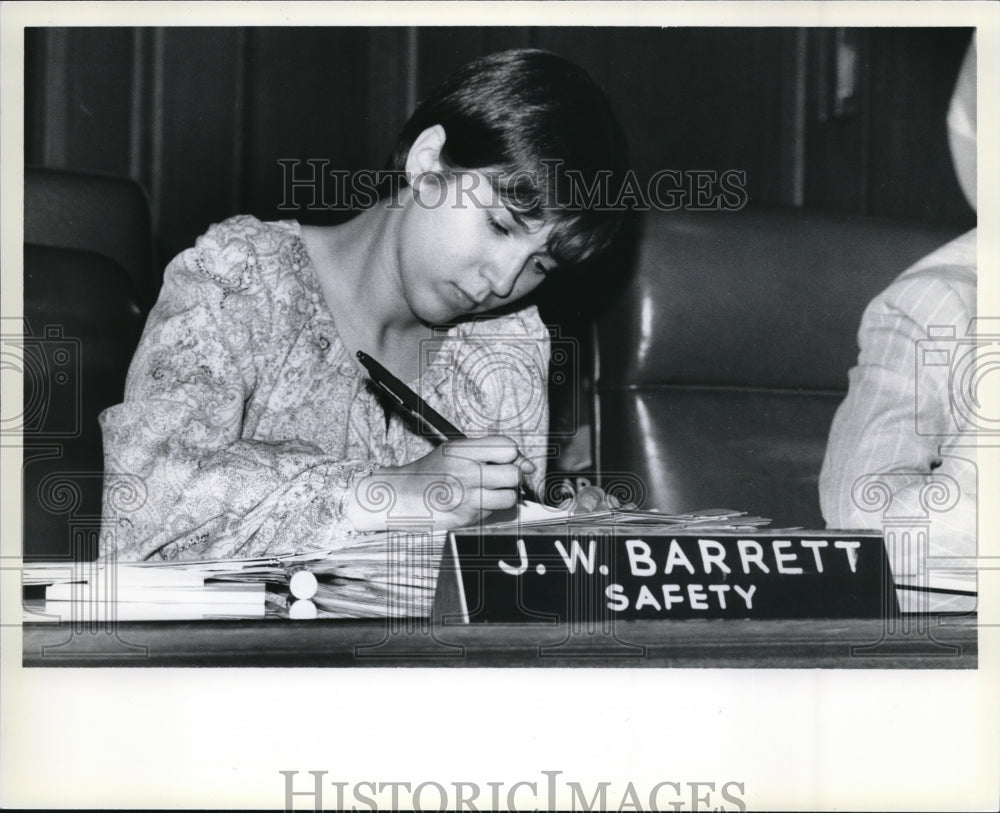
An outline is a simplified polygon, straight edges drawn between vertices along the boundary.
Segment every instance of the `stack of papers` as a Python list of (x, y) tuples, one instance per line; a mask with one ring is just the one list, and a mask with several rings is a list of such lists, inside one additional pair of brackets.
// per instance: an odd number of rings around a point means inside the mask
[(31, 621), (70, 621), (74, 622), (152, 620), (176, 620), (210, 618), (252, 618), (265, 616), (267, 580), (283, 577), (284, 570), (261, 560), (241, 560), (228, 562), (150, 563), (33, 563), (25, 566), (23, 585), (44, 596), (43, 603), (32, 603), (28, 609)]
[(342, 618), (424, 617), (430, 615), (437, 579), (437, 571), (446, 537), (446, 533), (385, 532), (357, 538), (345, 547), (290, 557), (286, 562), (291, 567), (304, 567), (315, 575), (318, 583), (316, 595), (312, 599), (320, 617)]

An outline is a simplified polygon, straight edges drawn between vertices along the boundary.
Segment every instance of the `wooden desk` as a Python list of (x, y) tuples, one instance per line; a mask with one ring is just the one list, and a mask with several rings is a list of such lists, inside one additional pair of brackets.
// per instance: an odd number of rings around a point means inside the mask
[(23, 626), (23, 665), (29, 667), (131, 666), (340, 667), (580, 667), (863, 668), (971, 669), (977, 667), (977, 616), (967, 615), (901, 616), (890, 630), (884, 620), (778, 620), (619, 621), (603, 634), (565, 625), (436, 626), (420, 621), (283, 620), (160, 622), (124, 622), (111, 629), (100, 623), (74, 631), (72, 626), (30, 623)]

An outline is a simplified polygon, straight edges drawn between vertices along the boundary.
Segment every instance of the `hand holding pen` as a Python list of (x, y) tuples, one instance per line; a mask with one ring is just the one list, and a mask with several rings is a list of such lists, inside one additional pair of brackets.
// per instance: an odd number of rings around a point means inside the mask
[(389, 520), (384, 510), (364, 505), (363, 490), (379, 481), (393, 490), (393, 510), (397, 516), (421, 516), (430, 511), (435, 529), (441, 530), (475, 523), (493, 511), (514, 507), (522, 482), (522, 474), (535, 472), (535, 465), (521, 453), (513, 440), (503, 436), (469, 438), (371, 357), (359, 351), (357, 356), (376, 386), (386, 393), (397, 407), (431, 428), (446, 441), (422, 458), (406, 465), (377, 472), (360, 484), (346, 512), (358, 530), (376, 530), (384, 527)]

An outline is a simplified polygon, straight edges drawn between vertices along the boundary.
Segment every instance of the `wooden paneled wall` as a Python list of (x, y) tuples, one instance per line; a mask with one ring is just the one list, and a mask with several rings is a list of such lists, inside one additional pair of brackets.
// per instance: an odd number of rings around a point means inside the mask
[[(280, 211), (285, 191), (282, 159), (321, 159), (340, 169), (380, 168), (414, 102), (450, 70), (479, 53), (527, 45), (555, 50), (583, 64), (608, 91), (631, 138), (633, 164), (641, 178), (661, 169), (745, 170), (750, 202), (786, 203), (966, 225), (975, 222), (950, 169), (944, 126), (946, 104), (970, 32), (966, 29), (907, 29), (849, 30), (514, 27), (510, 28), (180, 28), (29, 29), (26, 33), (26, 159), (29, 163), (127, 175), (140, 180), (150, 193), (161, 264), (190, 243), (208, 224), (238, 212), (319, 222), (344, 216), (332, 211)], [(833, 111), (830, 99), (849, 68), (854, 94)]]
[(187, 246), (211, 223), (242, 211), (266, 218), (294, 217), (314, 223), (339, 216), (328, 211), (281, 211), (286, 175), (280, 159), (301, 161), (299, 179), (311, 170), (305, 161), (324, 158), (330, 167), (350, 170), (381, 166), (413, 102), (412, 67), (415, 51), (412, 32), (404, 29), (226, 28), (28, 30), (26, 45), (26, 163), (127, 175), (141, 182), (150, 194), (161, 264)]
[[(945, 118), (959, 67), (971, 37), (969, 29), (882, 28), (856, 31), (837, 29), (809, 32), (808, 101), (805, 132), (806, 162), (805, 204), (814, 206), (971, 227), (975, 219), (962, 194), (952, 169)], [(837, 87), (838, 61), (843, 75), (854, 64), (854, 97), (846, 99), (838, 112)]]

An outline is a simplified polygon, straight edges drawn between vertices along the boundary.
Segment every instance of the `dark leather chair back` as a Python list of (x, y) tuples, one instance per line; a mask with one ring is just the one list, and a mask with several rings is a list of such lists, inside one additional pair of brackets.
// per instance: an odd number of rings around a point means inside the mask
[(641, 223), (634, 270), (628, 285), (597, 321), (597, 343), (595, 460), (606, 484), (618, 477), (633, 482), (644, 505), (671, 512), (717, 507), (734, 508), (770, 517), (778, 524), (823, 528), (818, 499), (818, 476), (832, 417), (847, 388), (847, 372), (857, 359), (856, 334), (865, 305), (911, 263), (956, 235), (953, 229), (797, 209), (762, 209), (733, 212), (650, 212)]
[[(26, 173), (23, 334), (20, 338), (20, 361), (24, 374), (24, 404), (20, 422), (24, 448), (23, 475), (23, 538), (25, 559), (92, 559), (97, 555), (103, 478), (102, 436), (96, 419), (101, 410), (122, 400), (126, 374), (148, 311), (147, 298), (139, 291), (140, 284), (151, 291), (152, 268), (148, 210), (142, 189), (129, 180), (49, 171)], [(95, 211), (63, 223), (57, 219), (66, 201), (59, 201), (59, 182), (65, 181), (69, 200), (84, 188)], [(91, 225), (78, 234), (83, 247), (68, 246), (83, 221)], [(29, 243), (28, 238), (58, 238), (55, 245)], [(108, 190), (106, 202), (100, 191)]]

